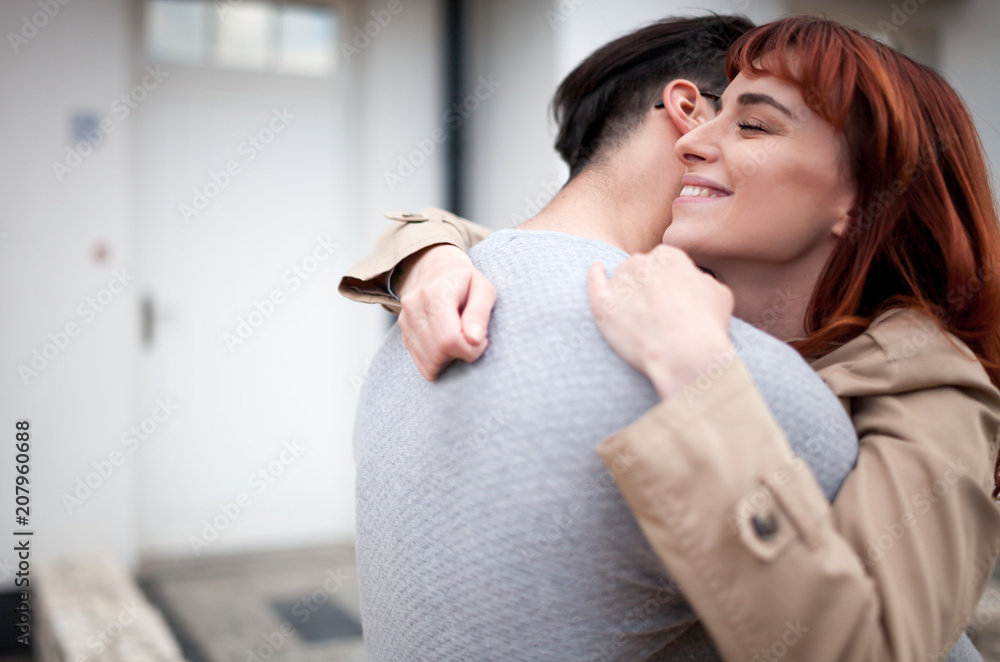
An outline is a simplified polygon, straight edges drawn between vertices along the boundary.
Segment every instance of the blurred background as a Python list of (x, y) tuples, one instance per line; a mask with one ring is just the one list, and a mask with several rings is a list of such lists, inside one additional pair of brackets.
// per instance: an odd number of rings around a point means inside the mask
[[(440, 205), (493, 228), (511, 227), (538, 212), (567, 178), (555, 152), (547, 102), (561, 78), (602, 43), (649, 22), (675, 14), (742, 13), (759, 23), (791, 13), (823, 13), (866, 31), (941, 71), (968, 101), (995, 171), (1000, 155), (999, 3), (987, 0), (743, 0), (702, 2), (632, 0), (6, 0), (0, 2), (2, 102), (0, 252), (0, 491), (8, 544), (0, 548), (3, 648), (15, 655), (19, 562), (14, 546), (30, 539), (33, 638), (39, 659), (114, 659), (363, 659), (353, 576), (353, 417), (368, 362), (393, 319), (378, 307), (348, 303), (335, 291), (341, 274), (372, 247), (389, 211)], [(30, 515), (21, 525), (15, 519), (15, 421), (30, 422)]]

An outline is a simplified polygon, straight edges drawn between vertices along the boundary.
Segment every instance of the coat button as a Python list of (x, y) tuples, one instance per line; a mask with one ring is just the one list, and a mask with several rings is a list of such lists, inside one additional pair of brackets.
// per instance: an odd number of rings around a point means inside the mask
[(758, 512), (753, 516), (752, 521), (755, 530), (759, 538), (766, 540), (771, 538), (778, 532), (778, 522), (773, 511), (769, 511), (763, 512)]

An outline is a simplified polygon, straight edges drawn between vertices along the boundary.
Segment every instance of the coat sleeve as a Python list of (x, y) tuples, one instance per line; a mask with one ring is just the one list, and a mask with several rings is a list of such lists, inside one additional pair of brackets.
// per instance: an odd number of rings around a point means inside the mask
[(472, 222), (440, 209), (428, 207), (417, 213), (388, 212), (385, 216), (394, 222), (380, 235), (373, 253), (356, 264), (342, 277), (339, 287), (340, 294), (353, 301), (381, 304), (392, 313), (399, 313), (399, 302), (389, 293), (388, 280), (393, 269), (405, 259), (423, 249), (436, 244), (452, 244), (466, 251), (491, 233), (490, 229)]
[(856, 382), (878, 392), (854, 398), (853, 419), (860, 441), (858, 461), (831, 507), (805, 462), (793, 457), (785, 436), (741, 361), (734, 362), (706, 394), (692, 403), (678, 393), (600, 445), (598, 451), (630, 505), (645, 534), (687, 596), (726, 660), (788, 658), (815, 661), (944, 660), (971, 617), (1000, 550), (1000, 515), (990, 495), (998, 431), (998, 399), (982, 368), (930, 347), (922, 358), (926, 361), (958, 366), (934, 380), (916, 362), (902, 371), (885, 368), (892, 361), (874, 337), (863, 336), (853, 342), (869, 345), (852, 367)]

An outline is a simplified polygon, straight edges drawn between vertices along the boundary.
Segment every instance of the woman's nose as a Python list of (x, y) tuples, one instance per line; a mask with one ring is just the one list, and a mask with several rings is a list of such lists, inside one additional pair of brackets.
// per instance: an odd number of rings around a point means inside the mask
[(695, 163), (713, 160), (717, 155), (717, 149), (710, 140), (709, 122), (697, 127), (680, 137), (675, 144), (675, 150), (678, 157), (682, 162), (689, 165)]
[(682, 162), (689, 164), (707, 160), (705, 158), (697, 154), (689, 152), (686, 152), (679, 155)]

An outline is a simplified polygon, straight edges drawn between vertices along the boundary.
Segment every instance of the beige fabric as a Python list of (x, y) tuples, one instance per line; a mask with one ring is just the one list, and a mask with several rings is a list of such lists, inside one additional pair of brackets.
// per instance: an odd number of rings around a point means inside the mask
[(490, 229), (434, 207), (427, 207), (416, 213), (388, 212), (385, 217), (396, 222), (390, 225), (379, 237), (375, 252), (352, 267), (341, 280), (338, 291), (347, 298), (358, 302), (382, 304), (389, 312), (398, 313), (400, 309), (399, 303), (389, 292), (387, 285), (390, 271), (406, 258), (425, 248), (437, 244), (453, 244), (466, 251), (491, 233)]
[[(944, 659), (970, 617), (1000, 550), (1000, 513), (989, 495), (1000, 432), (1000, 395), (963, 343), (938, 331), (933, 321), (914, 311), (896, 310), (879, 317), (863, 335), (812, 363), (852, 416), (861, 444), (858, 464), (848, 477), (831, 509), (802, 461), (791, 456), (789, 446), (741, 362), (732, 363), (706, 391), (679, 393), (597, 447), (642, 527), (729, 660), (757, 659), (877, 661)], [(390, 269), (409, 255), (438, 242), (468, 249), (491, 231), (438, 209), (428, 207), (415, 217), (387, 215), (402, 222), (383, 233), (374, 254), (357, 264), (342, 281), (339, 291), (350, 299), (399, 308), (384, 286)], [(772, 518), (778, 530), (766, 540), (756, 532), (754, 514), (763, 530)]]
[[(966, 346), (917, 311), (898, 309), (880, 316), (867, 332), (812, 364), (851, 414), (860, 439), (859, 460), (831, 507), (802, 461), (790, 456), (789, 445), (740, 361), (731, 364), (707, 390), (676, 394), (597, 448), (647, 535), (728, 660), (748, 660), (765, 649), (786, 659), (819, 661), (943, 660), (972, 615), (1000, 549), (1000, 512), (989, 495), (1000, 430), (1000, 395)], [(778, 526), (769, 536), (758, 533), (774, 523)]]

